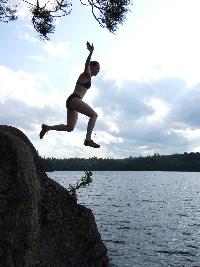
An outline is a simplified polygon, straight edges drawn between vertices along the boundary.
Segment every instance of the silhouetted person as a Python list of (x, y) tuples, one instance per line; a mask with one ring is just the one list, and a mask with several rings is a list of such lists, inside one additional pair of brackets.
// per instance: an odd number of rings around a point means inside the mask
[(98, 116), (96, 112), (86, 103), (82, 100), (85, 95), (87, 91), (91, 86), (91, 77), (97, 75), (100, 69), (100, 64), (96, 61), (91, 61), (91, 57), (94, 50), (94, 46), (87, 42), (87, 48), (90, 52), (87, 58), (84, 71), (80, 75), (76, 83), (74, 91), (68, 98), (66, 102), (67, 114), (67, 125), (62, 124), (50, 126), (42, 123), (42, 129), (40, 133), (40, 138), (41, 140), (49, 130), (64, 131), (70, 132), (74, 130), (78, 117), (78, 113), (81, 113), (89, 117), (87, 128), (86, 139), (85, 137), (84, 145), (96, 148), (100, 148), (100, 145), (96, 144), (91, 138), (92, 133)]

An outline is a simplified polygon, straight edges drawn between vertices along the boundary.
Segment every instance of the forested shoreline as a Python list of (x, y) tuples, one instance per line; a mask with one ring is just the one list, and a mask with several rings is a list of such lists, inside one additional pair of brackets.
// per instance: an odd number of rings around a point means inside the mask
[(155, 154), (153, 156), (139, 157), (130, 157), (122, 159), (102, 158), (97, 158), (95, 157), (87, 159), (83, 158), (67, 158), (63, 159), (51, 158), (41, 158), (45, 171), (49, 172), (54, 171), (83, 171), (87, 170), (96, 171), (187, 171), (191, 172), (193, 171), (200, 172), (200, 152), (193, 153), (195, 152), (188, 153), (186, 152), (182, 154), (163, 155)]

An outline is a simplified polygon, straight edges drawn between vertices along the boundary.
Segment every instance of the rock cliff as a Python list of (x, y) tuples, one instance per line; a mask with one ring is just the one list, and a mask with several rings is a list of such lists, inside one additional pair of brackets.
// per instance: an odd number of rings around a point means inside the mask
[(81, 205), (77, 204), (66, 189), (48, 177), (43, 170), (38, 154), (34, 147), (29, 140), (21, 131), (16, 128), (2, 125), (0, 128), (0, 267), (105, 267), (109, 266), (106, 248), (102, 241), (96, 225), (94, 217), (91, 210)]

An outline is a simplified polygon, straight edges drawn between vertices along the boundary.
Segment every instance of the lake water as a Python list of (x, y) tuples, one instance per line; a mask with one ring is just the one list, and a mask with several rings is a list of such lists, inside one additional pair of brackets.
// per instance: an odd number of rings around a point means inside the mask
[[(83, 204), (91, 209), (96, 219), (97, 226), (103, 240), (108, 249), (108, 254), (111, 261), (111, 266), (122, 267), (135, 267), (139, 266), (146, 267), (174, 266), (195, 267), (200, 266), (200, 173), (164, 172), (121, 172), (103, 171), (101, 172), (93, 172), (93, 181), (91, 185), (78, 191), (78, 203)], [(74, 184), (84, 176), (84, 172), (55, 172), (46, 174), (67, 188), (70, 183)]]

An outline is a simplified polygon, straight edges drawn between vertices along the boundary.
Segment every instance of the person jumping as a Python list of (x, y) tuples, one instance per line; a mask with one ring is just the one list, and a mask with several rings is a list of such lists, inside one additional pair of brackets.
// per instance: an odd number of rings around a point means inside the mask
[(96, 76), (100, 70), (100, 66), (99, 62), (95, 61), (91, 61), (92, 54), (94, 50), (94, 46), (88, 42), (86, 43), (89, 54), (86, 60), (85, 64), (85, 68), (78, 78), (74, 91), (66, 100), (67, 116), (67, 125), (62, 124), (50, 126), (42, 123), (40, 134), (39, 135), (41, 140), (47, 132), (51, 130), (61, 131), (65, 131), (69, 132), (73, 131), (77, 122), (78, 117), (78, 113), (84, 114), (89, 117), (87, 128), (86, 139), (85, 137), (84, 145), (96, 148), (100, 148), (100, 145), (95, 143), (91, 138), (92, 134), (98, 115), (88, 104), (83, 101), (83, 97), (84, 97), (87, 91), (91, 86), (91, 80), (92, 76)]

